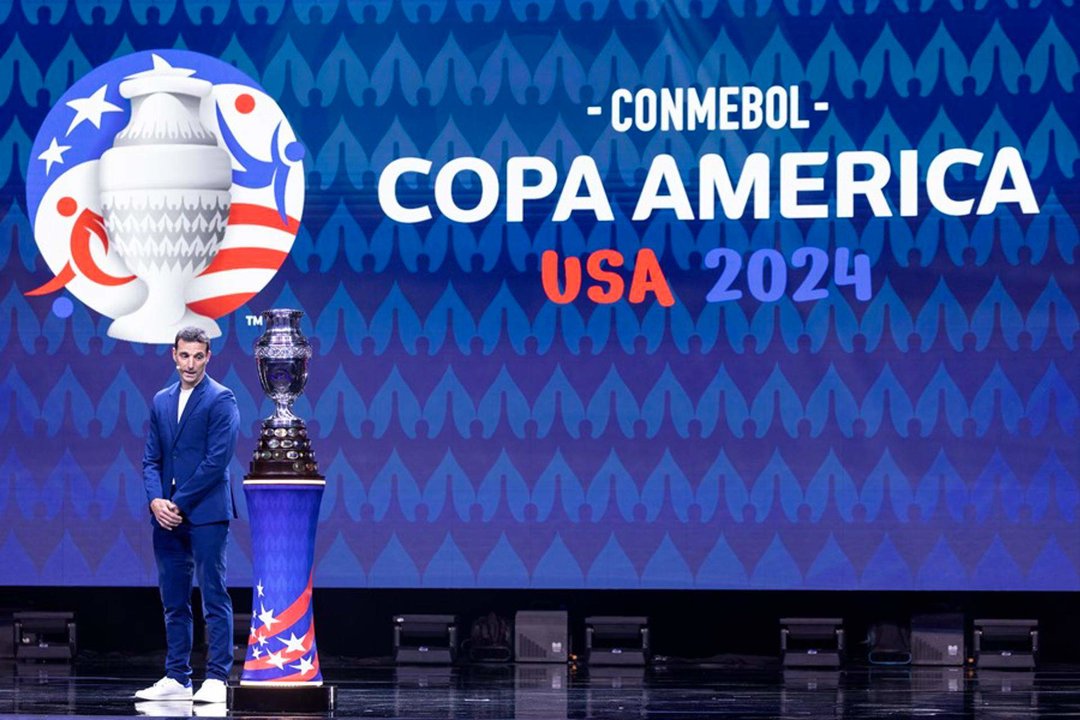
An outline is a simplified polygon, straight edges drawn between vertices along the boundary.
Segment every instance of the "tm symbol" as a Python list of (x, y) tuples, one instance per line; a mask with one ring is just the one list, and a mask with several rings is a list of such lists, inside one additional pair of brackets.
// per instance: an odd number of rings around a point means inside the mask
[(262, 316), (258, 315), (246, 315), (247, 326), (263, 326), (263, 320)]

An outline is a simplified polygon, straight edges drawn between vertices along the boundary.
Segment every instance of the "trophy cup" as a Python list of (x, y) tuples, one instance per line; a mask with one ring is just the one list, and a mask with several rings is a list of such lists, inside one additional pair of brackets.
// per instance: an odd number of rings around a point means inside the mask
[(307, 366), (312, 354), (310, 345), (298, 326), (304, 312), (298, 310), (274, 309), (262, 313), (264, 332), (256, 342), (254, 351), (261, 385), (275, 405), (274, 413), (263, 422), (259, 443), (251, 463), (251, 474), (261, 477), (302, 477), (324, 481), (319, 475), (304, 422), (292, 413), (291, 406), (302, 393), (307, 381)]
[(137, 309), (112, 321), (107, 335), (122, 340), (171, 344), (178, 329), (192, 324), (205, 330), (212, 339), (222, 334), (214, 319), (192, 312), (186, 305), (186, 285), (209, 265), (220, 248), (226, 232), (231, 204), (232, 167), (229, 153), (217, 144), (216, 136), (200, 122), (200, 102), (211, 93), (212, 83), (189, 76), (193, 71), (170, 67), (155, 56), (155, 69), (129, 76), (119, 87), (120, 94), (132, 102), (131, 119), (101, 158), (99, 169), (102, 211), (108, 237), (131, 273), (143, 281), (147, 291), (146, 299)]
[(252, 535), (253, 597), (252, 625), (239, 687), (230, 687), (230, 708), (242, 712), (304, 713), (329, 711), (334, 705), (334, 687), (323, 685), (315, 639), (312, 601), (314, 549), (320, 503), (326, 481), (319, 473), (304, 421), (292, 414), (291, 406), (305, 387), (311, 348), (299, 327), (302, 310), (274, 309), (261, 313), (265, 333), (256, 341), (254, 353), (262, 387), (275, 404), (274, 413), (262, 423), (258, 444), (243, 483)]

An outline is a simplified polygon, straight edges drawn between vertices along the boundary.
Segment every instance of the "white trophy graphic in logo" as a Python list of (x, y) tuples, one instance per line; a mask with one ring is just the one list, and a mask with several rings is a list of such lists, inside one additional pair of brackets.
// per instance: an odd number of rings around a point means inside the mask
[(64, 289), (92, 308), (113, 319), (106, 334), (127, 341), (171, 344), (178, 329), (189, 324), (204, 328), (212, 338), (222, 334), (216, 319), (237, 309), (268, 283), (286, 258), (294, 240), (303, 206), (303, 150), (276, 103), (239, 70), (211, 57), (185, 51), (158, 51), (127, 56), (103, 65), (78, 82), (49, 113), (35, 141), (28, 173), (28, 202), (39, 248), (55, 278), (25, 294), (38, 297)]
[(215, 257), (224, 239), (231, 202), (232, 171), (229, 153), (218, 146), (215, 136), (200, 123), (199, 112), (200, 101), (211, 93), (212, 83), (190, 77), (193, 71), (159, 68), (131, 76), (118, 86), (122, 96), (132, 100), (132, 119), (101, 158), (99, 173), (103, 214), (106, 233), (128, 268), (147, 285), (147, 300), (133, 312), (114, 319), (108, 335), (121, 340), (138, 340), (151, 325), (160, 327), (158, 342), (169, 342), (182, 326), (199, 325), (213, 337), (221, 334), (216, 322), (188, 309), (185, 302), (186, 287)]

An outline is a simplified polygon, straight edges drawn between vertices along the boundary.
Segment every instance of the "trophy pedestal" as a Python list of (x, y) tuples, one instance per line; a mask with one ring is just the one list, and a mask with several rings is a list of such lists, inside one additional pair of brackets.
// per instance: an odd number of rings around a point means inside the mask
[(312, 599), (315, 542), (321, 499), (327, 482), (319, 473), (305, 425), (288, 410), (305, 385), (311, 349), (299, 331), (300, 310), (272, 310), (263, 313), (265, 333), (256, 343), (255, 352), (262, 387), (278, 406), (274, 416), (264, 422), (243, 487), (249, 512), (253, 577), (252, 620), (240, 685), (229, 690), (229, 707), (235, 712), (287, 714), (325, 712), (333, 708), (334, 688), (323, 685), (317, 648)]
[(244, 478), (243, 485), (248, 507), (252, 541), (253, 587), (252, 625), (241, 678), (241, 686), (270, 690), (281, 703), (290, 691), (303, 691), (323, 684), (317, 649), (312, 599), (314, 549), (320, 502), (325, 488), (325, 479), (317, 475), (289, 477), (250, 474)]
[(334, 711), (336, 698), (336, 687), (330, 686), (272, 687), (241, 685), (229, 687), (227, 707), (232, 713), (268, 715), (320, 714)]

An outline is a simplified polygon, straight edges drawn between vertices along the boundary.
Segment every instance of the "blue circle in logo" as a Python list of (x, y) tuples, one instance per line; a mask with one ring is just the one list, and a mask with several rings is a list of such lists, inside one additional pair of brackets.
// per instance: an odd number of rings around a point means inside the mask
[(73, 312), (74, 304), (66, 295), (55, 299), (52, 305), (52, 311), (58, 318), (68, 318)]

